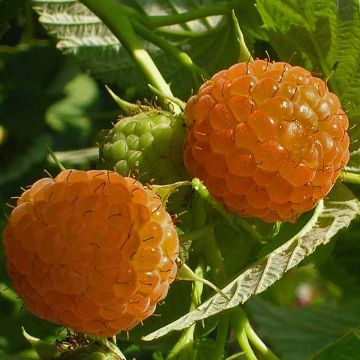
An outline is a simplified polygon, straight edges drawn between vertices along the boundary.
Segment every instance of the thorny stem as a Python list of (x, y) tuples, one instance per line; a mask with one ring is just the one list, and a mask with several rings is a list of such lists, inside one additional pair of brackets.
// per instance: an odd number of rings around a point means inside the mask
[(339, 176), (339, 180), (348, 183), (360, 185), (360, 174), (351, 173), (344, 171), (342, 171)]
[(183, 13), (178, 13), (169, 15), (155, 16), (149, 16), (147, 19), (147, 25), (151, 27), (159, 27), (172, 25), (177, 24), (185, 23), (189, 21), (210, 16), (227, 14), (228, 13), (239, 4), (241, 0), (233, 0), (226, 3), (209, 6), (193, 9)]
[[(164, 79), (162, 75), (150, 56), (141, 43), (136, 34), (129, 19), (129, 14), (126, 14), (123, 7), (111, 0), (102, 0), (101, 2), (97, 0), (82, 0), (80, 1), (99, 17), (105, 23), (126, 49), (133, 58), (136, 63), (142, 71), (151, 84), (157, 88), (168, 97), (174, 97), (169, 86)], [(179, 109), (177, 105), (173, 103), (174, 111), (179, 113)]]

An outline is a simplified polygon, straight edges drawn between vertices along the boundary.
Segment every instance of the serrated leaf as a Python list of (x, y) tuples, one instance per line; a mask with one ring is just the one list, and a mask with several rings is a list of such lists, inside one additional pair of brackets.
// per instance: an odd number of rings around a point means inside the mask
[(221, 295), (216, 294), (192, 312), (183, 316), (174, 322), (144, 337), (144, 340), (149, 341), (165, 335), (169, 332), (186, 328), (198, 321), (207, 318), (220, 312), (234, 307), (245, 302), (252, 296), (262, 292), (283, 276), (284, 273), (298, 264), (307, 256), (313, 252), (319, 246), (327, 243), (342, 229), (346, 228), (350, 223), (360, 212), (360, 203), (348, 189), (343, 184), (337, 184), (331, 193), (329, 198), (320, 202), (311, 218), (301, 231), (288, 241), (250, 266), (231, 282), (222, 290), (224, 294), (230, 298), (230, 301), (225, 300)]
[[(99, 18), (78, 1), (74, 0), (32, 0), (33, 7), (40, 15), (39, 19), (49, 33), (55, 35), (58, 40), (57, 46), (66, 53), (74, 55), (83, 67), (90, 70), (93, 75), (106, 83), (115, 83), (124, 88), (135, 85), (139, 91), (144, 91), (147, 86), (147, 81), (128, 54), (108, 28), (103, 24)], [(238, 54), (238, 46), (235, 34), (232, 30), (233, 25), (230, 17), (217, 16), (199, 20), (192, 21), (182, 26), (172, 26), (172, 30), (184, 29), (182, 27), (192, 31), (212, 31), (202, 37), (182, 36), (180, 40), (176, 40), (170, 35), (162, 35), (170, 42), (180, 49), (188, 52), (196, 63), (206, 68), (208, 72), (212, 73), (235, 62)], [(159, 68), (167, 82), (175, 83), (174, 90), (176, 96), (185, 98), (189, 96), (194, 85), (191, 72), (169, 55), (153, 45), (144, 40), (144, 45)], [(135, 2), (119, 1), (135, 8), (142, 13), (153, 15), (163, 15), (180, 12), (195, 8), (218, 3), (214, 0), (196, 1), (185, 1), (180, 4), (169, 0)], [(221, 27), (218, 23), (223, 19)], [(214, 55), (209, 57), (209, 53)]]
[[(257, 7), (264, 23), (265, 31), (274, 49), (281, 59), (285, 61), (291, 58), (292, 63), (307, 67), (323, 78), (330, 76), (328, 83), (331, 90), (340, 97), (343, 108), (348, 111), (348, 115), (352, 124), (357, 124), (360, 116), (360, 99), (359, 95), (360, 87), (360, 68), (359, 64), (360, 52), (360, 25), (359, 2), (355, 0), (306, 0), (302, 1), (296, 0), (257, 0)], [(357, 153), (350, 162), (349, 168), (360, 170), (360, 159)], [(349, 132), (352, 139), (357, 139), (360, 134), (359, 126)], [(352, 152), (360, 149), (360, 142), (352, 144), (351, 148)]]

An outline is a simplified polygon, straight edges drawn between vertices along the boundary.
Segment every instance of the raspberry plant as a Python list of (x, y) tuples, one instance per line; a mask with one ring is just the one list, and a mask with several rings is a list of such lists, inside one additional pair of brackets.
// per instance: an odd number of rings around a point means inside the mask
[[(1, 199), (11, 207), (1, 224), (3, 231), (1, 252), (0, 287), (0, 358), (33, 359), (251, 359), (356, 359), (360, 358), (359, 323), (359, 200), (359, 94), (360, 19), (357, 1), (290, 0), (172, 1), (57, 0), (7, 1), (0, 2), (0, 71), (2, 79), (0, 94)], [(52, 158), (46, 158), (49, 146), (55, 153)], [(53, 38), (64, 55), (54, 48)], [(48, 169), (45, 179), (41, 169)]]

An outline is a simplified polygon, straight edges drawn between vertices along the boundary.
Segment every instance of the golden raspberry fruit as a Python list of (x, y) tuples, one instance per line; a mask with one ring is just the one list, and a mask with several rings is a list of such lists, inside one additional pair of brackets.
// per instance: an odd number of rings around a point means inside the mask
[(185, 116), (189, 126), (184, 155), (184, 162), (190, 174), (203, 180), (209, 191), (229, 209), (243, 216), (257, 217), (267, 222), (282, 221), (294, 222), (300, 214), (313, 208), (319, 200), (327, 195), (333, 186), (340, 172), (349, 160), (348, 118), (342, 109), (338, 97), (328, 90), (326, 83), (303, 68), (282, 62), (271, 63), (263, 60), (258, 60), (248, 63), (239, 63), (217, 74), (201, 86), (200, 91), (187, 102)]
[(4, 245), (7, 258), (7, 268), (15, 290), (32, 313), (46, 320), (71, 327), (76, 331), (108, 338), (122, 330), (129, 330), (153, 313), (158, 302), (164, 299), (177, 271), (175, 260), (178, 254), (178, 237), (170, 216), (164, 209), (160, 200), (155, 193), (135, 180), (110, 171), (89, 171), (67, 170), (61, 172), (55, 179), (45, 178), (38, 181), (22, 194), (10, 216), (8, 224), (4, 232)]

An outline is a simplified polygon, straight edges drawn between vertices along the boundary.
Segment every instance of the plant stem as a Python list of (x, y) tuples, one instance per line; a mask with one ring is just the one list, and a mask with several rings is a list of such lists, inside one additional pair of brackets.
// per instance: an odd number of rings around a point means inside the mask
[(227, 22), (226, 19), (222, 19), (217, 26), (205, 31), (195, 31), (177, 30), (170, 28), (159, 28), (153, 31), (155, 32), (155, 33), (167, 35), (175, 37), (193, 38), (204, 37), (212, 36), (220, 31), (225, 27)]
[(201, 276), (196, 275), (191, 269), (192, 268), (188, 267), (185, 263), (178, 269), (177, 276), (178, 280), (197, 282), (202, 282), (203, 284), (208, 286), (213, 289), (217, 293), (222, 296), (228, 301), (230, 301), (230, 300), (221, 290), (208, 280)]
[(233, 229), (236, 231), (238, 230), (237, 224), (239, 225), (250, 234), (253, 238), (261, 243), (264, 239), (262, 235), (255, 230), (247, 221), (239, 218), (230, 213), (214, 198), (210, 194), (206, 188), (199, 179), (195, 178), (192, 181), (193, 188), (198, 192), (201, 197), (205, 200), (215, 209), (220, 213)]
[[(279, 360), (279, 358), (269, 349), (267, 347), (255, 332), (251, 326), (245, 311), (241, 307), (237, 307), (237, 308), (233, 310), (234, 314), (234, 322), (236, 321), (241, 327), (241, 331), (245, 331), (245, 336), (262, 356), (263, 359), (268, 360)], [(233, 326), (237, 324), (233, 324)]]
[(204, 236), (209, 235), (210, 235), (213, 230), (214, 230), (215, 225), (213, 222), (212, 224), (204, 225), (203, 227), (190, 232), (185, 233), (179, 236), (180, 238), (181, 243), (183, 243), (188, 241), (192, 241)]
[(28, 43), (32, 41), (34, 37), (34, 33), (35, 31), (34, 26), (34, 22), (32, 6), (31, 1), (26, 1), (25, 4), (25, 20), (26, 18), (24, 33), (24, 41)]
[(245, 354), (244, 352), (239, 352), (237, 353), (232, 355), (226, 358), (225, 360), (233, 360), (238, 359), (246, 355)]
[(111, 89), (111, 88), (106, 85), (105, 86), (105, 87), (108, 92), (113, 99), (122, 110), (128, 115), (132, 115), (140, 113), (143, 110), (150, 110), (151, 108), (147, 106), (140, 106), (136, 104), (130, 103), (122, 99), (114, 93)]
[(249, 360), (257, 360), (257, 358), (250, 345), (247, 336), (245, 329), (247, 321), (247, 319), (245, 315), (244, 316), (244, 311), (239, 307), (238, 307), (233, 310), (231, 318), (231, 323), (236, 335), (237, 340), (241, 348), (244, 352), (245, 357)]
[(132, 20), (135, 31), (139, 33), (142, 37), (151, 42), (163, 50), (177, 60), (187, 68), (190, 69), (194, 76), (195, 80), (198, 80), (199, 76), (208, 77), (208, 74), (202, 69), (194, 63), (188, 54), (184, 52), (179, 50), (174, 46), (172, 46), (169, 42), (149, 29), (136, 20)]
[(215, 347), (216, 355), (213, 357), (216, 359), (223, 359), (226, 342), (228, 338), (229, 326), (230, 322), (229, 317), (229, 312), (224, 312), (217, 326), (216, 339), (216, 349)]
[[(111, 0), (102, 0), (101, 2), (97, 0), (80, 0), (86, 6), (105, 23), (126, 49), (133, 58), (149, 82), (167, 96), (174, 97), (169, 86), (166, 82), (155, 64), (149, 54), (145, 49), (136, 35), (128, 16), (125, 12), (123, 7)], [(175, 104), (173, 104), (175, 110), (179, 113), (179, 107)]]
[(116, 344), (113, 343), (108, 341), (108, 339), (102, 338), (98, 338), (99, 343), (100, 342), (106, 347), (119, 357), (119, 359), (124, 360), (126, 360), (126, 358), (119, 348), (118, 348)]
[[(178, 341), (172, 349), (166, 359), (167, 360), (175, 359), (180, 352), (186, 350), (187, 347), (193, 346), (194, 335), (195, 329), (196, 324), (194, 324), (183, 331), (182, 335)], [(193, 285), (192, 295), (191, 299), (191, 303), (189, 311), (193, 310), (201, 304), (201, 299), (203, 288), (203, 282), (194, 282)], [(201, 262), (195, 270), (195, 275), (199, 277), (203, 277), (203, 266), (204, 266)]]
[(360, 174), (351, 173), (344, 171), (342, 171), (339, 176), (339, 180), (348, 183), (360, 185)]
[(240, 51), (240, 55), (238, 61), (240, 62), (253, 61), (253, 59), (249, 50), (245, 42), (245, 40), (239, 24), (239, 22), (233, 9), (232, 13), (232, 17), (237, 35), (239, 43)]
[(245, 331), (247, 336), (249, 340), (256, 349), (262, 355), (264, 359), (269, 360), (279, 360), (279, 358), (268, 348), (267, 347), (255, 332), (251, 326), (248, 320), (246, 320), (245, 327)]
[(54, 162), (58, 167), (61, 171), (65, 171), (66, 169), (60, 161), (52, 150), (48, 147), (48, 150), (49, 154), (53, 160)]
[(161, 98), (167, 99), (168, 100), (173, 104), (177, 104), (179, 108), (183, 111), (185, 109), (186, 103), (180, 99), (172, 96), (173, 97), (166, 95), (158, 89), (150, 84), (148, 84), (148, 85), (150, 89), (153, 93)]
[(193, 9), (183, 13), (178, 13), (169, 15), (153, 16), (149, 16), (147, 20), (147, 24), (151, 27), (159, 27), (172, 25), (177, 24), (185, 23), (192, 20), (197, 20), (197, 19), (215, 15), (220, 15), (228, 13), (239, 4), (241, 0), (233, 0), (226, 3), (214, 5), (206, 6), (199, 8)]

